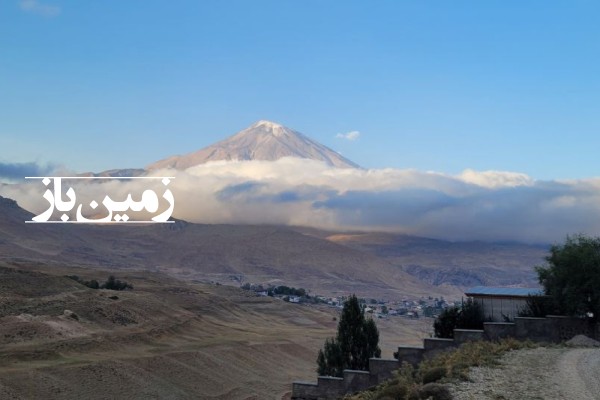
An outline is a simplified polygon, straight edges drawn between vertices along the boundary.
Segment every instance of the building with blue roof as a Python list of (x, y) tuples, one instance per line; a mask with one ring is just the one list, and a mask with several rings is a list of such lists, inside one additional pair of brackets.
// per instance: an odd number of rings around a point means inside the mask
[(465, 295), (481, 305), (483, 311), (484, 321), (500, 322), (511, 321), (518, 316), (520, 312), (526, 308), (527, 304), (527, 297), (535, 295), (543, 295), (543, 291), (539, 288), (496, 287), (476, 286), (465, 291)]

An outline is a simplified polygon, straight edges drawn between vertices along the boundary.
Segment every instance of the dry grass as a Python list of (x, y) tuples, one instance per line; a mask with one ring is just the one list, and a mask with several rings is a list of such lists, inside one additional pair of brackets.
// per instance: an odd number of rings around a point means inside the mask
[[(270, 298), (258, 297), (237, 288), (184, 282), (158, 273), (123, 271), (116, 276), (134, 284), (134, 291), (117, 292), (90, 289), (64, 276), (78, 275), (85, 279), (108, 275), (110, 271), (26, 263), (8, 265), (0, 263), (0, 284), (2, 288), (0, 306), (0, 397), (20, 399), (130, 398), (277, 399), (289, 395), (292, 380), (316, 380), (316, 356), (326, 337), (335, 334), (337, 310), (326, 307), (310, 307), (291, 304)], [(427, 320), (398, 319), (378, 320), (384, 354), (390, 356), (400, 342), (416, 342), (426, 335)], [(76, 314), (77, 320), (64, 313), (66, 309)], [(116, 293), (119, 299), (110, 299)]]
[(417, 368), (405, 363), (397, 372), (395, 378), (387, 381), (372, 389), (352, 396), (347, 396), (345, 400), (382, 400), (386, 399), (409, 400), (427, 399), (431, 397), (435, 400), (451, 399), (448, 389), (442, 384), (450, 381), (467, 379), (467, 373), (470, 367), (495, 365), (500, 357), (509, 351), (534, 347), (532, 342), (524, 342), (511, 339), (505, 339), (498, 342), (479, 341), (465, 343), (455, 350), (444, 352), (431, 359), (421, 362)]

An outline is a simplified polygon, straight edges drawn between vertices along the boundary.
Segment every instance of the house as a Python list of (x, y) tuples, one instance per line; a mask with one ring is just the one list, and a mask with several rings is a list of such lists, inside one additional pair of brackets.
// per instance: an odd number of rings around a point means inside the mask
[(300, 303), (300, 297), (298, 296), (289, 296), (289, 302), (292, 303)]
[(535, 288), (494, 287), (477, 286), (469, 289), (464, 294), (482, 306), (484, 320), (495, 322), (504, 322), (508, 320), (513, 320), (520, 312), (526, 308), (528, 296), (535, 295), (543, 295), (541, 289)]

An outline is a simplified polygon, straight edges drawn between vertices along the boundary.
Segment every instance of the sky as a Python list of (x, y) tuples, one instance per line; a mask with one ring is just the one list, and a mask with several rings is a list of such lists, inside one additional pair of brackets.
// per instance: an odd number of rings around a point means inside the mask
[[(540, 244), (561, 241), (568, 234), (600, 235), (600, 23), (599, 1), (333, 1), (158, 1), (7, 0), (0, 2), (0, 174), (0, 195), (16, 199), (22, 207), (39, 214), (47, 208), (39, 182), (19, 183), (25, 177), (145, 166), (168, 156), (192, 152), (223, 139), (262, 119), (288, 126), (337, 151), (364, 169), (337, 169), (312, 160), (284, 159), (273, 162), (217, 162), (180, 171), (153, 171), (164, 176), (174, 176), (175, 217), (198, 223), (235, 223), (301, 225), (327, 229), (389, 231), (453, 240), (521, 241)], [(117, 197), (142, 191), (137, 182), (114, 182), (77, 187), (83, 205), (103, 199), (103, 190)]]
[(302, 1), (145, 1), (7, 0), (0, 3), (0, 168), (15, 176), (35, 165), (42, 173), (58, 165), (80, 172), (144, 166), (164, 157), (194, 151), (227, 137), (261, 119), (276, 121), (299, 131), (337, 151), (365, 168), (411, 169), (457, 175), (466, 170), (519, 172), (539, 181), (599, 177), (600, 107), (600, 3), (593, 1)]

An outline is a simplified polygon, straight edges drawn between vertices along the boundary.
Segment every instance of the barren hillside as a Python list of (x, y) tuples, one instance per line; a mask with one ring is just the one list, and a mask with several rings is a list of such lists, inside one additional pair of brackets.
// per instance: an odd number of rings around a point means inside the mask
[[(316, 354), (326, 337), (334, 334), (336, 310), (328, 308), (314, 308), (262, 297), (231, 287), (183, 282), (160, 274), (137, 271), (122, 272), (117, 277), (135, 285), (133, 291), (92, 290), (66, 277), (65, 274), (76, 274), (88, 280), (105, 278), (110, 271), (27, 263), (0, 264), (0, 398), (26, 399), (35, 398), (55, 399), (112, 398), (146, 399), (150, 398), (207, 399), (280, 399), (290, 391), (292, 379), (314, 379)], [(397, 343), (417, 342), (424, 336), (430, 321), (385, 321), (379, 322), (383, 352), (389, 357)]]
[(0, 257), (7, 259), (21, 259), (62, 262), (70, 264), (119, 269), (142, 269), (161, 272), (188, 280), (215, 281), (239, 285), (241, 280), (254, 283), (281, 284), (305, 288), (320, 294), (346, 294), (351, 293), (379, 298), (393, 298), (439, 294), (446, 295), (456, 293), (450, 288), (440, 288), (424, 283), (378, 256), (305, 234), (286, 227), (241, 225), (201, 225), (178, 221), (174, 224), (106, 226), (24, 224), (32, 216), (9, 199), (0, 198)]

